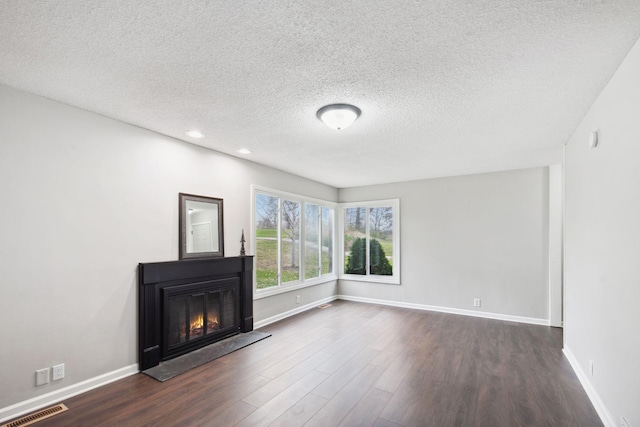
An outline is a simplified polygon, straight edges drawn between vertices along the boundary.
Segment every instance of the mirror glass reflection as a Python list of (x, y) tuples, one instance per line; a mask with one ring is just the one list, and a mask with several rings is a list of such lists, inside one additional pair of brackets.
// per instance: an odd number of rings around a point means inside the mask
[(218, 211), (218, 205), (195, 201), (186, 201), (186, 207), (187, 211), (186, 220), (187, 253), (219, 252), (217, 227)]

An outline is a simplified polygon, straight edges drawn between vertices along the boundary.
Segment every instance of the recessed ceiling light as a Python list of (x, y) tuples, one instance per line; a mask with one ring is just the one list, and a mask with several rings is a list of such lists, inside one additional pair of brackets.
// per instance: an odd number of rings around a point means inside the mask
[(250, 154), (253, 152), (245, 148), (240, 148), (242, 149), (238, 149), (237, 152), (241, 154)]
[(187, 135), (193, 138), (203, 138), (205, 135), (201, 132), (197, 130), (190, 130), (185, 132), (186, 134)]
[(336, 130), (341, 130), (348, 127), (358, 118), (361, 113), (359, 108), (349, 104), (332, 104), (320, 108), (317, 113), (317, 117), (329, 127)]

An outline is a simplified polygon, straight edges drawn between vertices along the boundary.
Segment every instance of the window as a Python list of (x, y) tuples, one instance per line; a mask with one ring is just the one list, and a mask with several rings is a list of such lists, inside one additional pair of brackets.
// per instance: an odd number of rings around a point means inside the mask
[(281, 200), (281, 221), (280, 232), (281, 262), (280, 269), (282, 282), (291, 282), (299, 280), (300, 276), (300, 221), (300, 203), (288, 200)]
[(278, 285), (279, 280), (278, 276), (279, 256), (279, 240), (278, 236), (279, 224), (279, 201), (277, 197), (256, 193), (255, 213), (256, 223), (255, 237), (256, 243), (256, 281), (258, 289), (274, 287)]
[(333, 208), (322, 206), (322, 219), (321, 234), (322, 238), (321, 265), (321, 272), (323, 275), (327, 274), (331, 274), (334, 272), (333, 267), (333, 252), (334, 230), (334, 222), (335, 212)]
[(305, 260), (305, 279), (310, 279), (318, 277), (320, 273), (320, 268), (319, 255), (320, 257), (319, 232), (320, 227), (319, 220), (319, 205), (309, 203), (305, 205)]
[(334, 268), (334, 237), (335, 209), (332, 203), (307, 198), (271, 190), (254, 189), (255, 234), (256, 274), (256, 295), (266, 295), (336, 279)]
[(342, 231), (343, 247), (343, 278), (351, 280), (363, 280), (399, 284), (399, 200), (392, 200), (358, 203), (351, 203), (342, 205), (344, 214)]

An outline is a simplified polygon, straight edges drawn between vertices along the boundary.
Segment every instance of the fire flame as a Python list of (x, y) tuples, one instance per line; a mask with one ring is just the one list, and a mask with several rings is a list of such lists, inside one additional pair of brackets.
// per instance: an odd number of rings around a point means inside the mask
[(217, 329), (219, 326), (219, 324), (217, 316), (209, 316), (208, 321), (208, 329)]
[[(190, 325), (190, 335), (196, 335), (201, 334), (204, 326), (204, 318), (202, 314), (200, 314), (192, 319)], [(219, 323), (217, 316), (208, 316), (208, 321), (207, 326), (209, 330), (218, 329)]]
[(193, 331), (198, 329), (202, 329), (204, 325), (203, 316), (201, 313), (200, 315), (192, 319), (190, 326), (190, 329), (193, 333)]

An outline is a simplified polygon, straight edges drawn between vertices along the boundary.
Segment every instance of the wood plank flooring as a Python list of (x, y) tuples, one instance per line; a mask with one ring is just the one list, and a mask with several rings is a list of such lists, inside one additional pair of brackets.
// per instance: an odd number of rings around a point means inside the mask
[(335, 300), (330, 308), (311, 310), (263, 328), (271, 337), (162, 383), (141, 373), (64, 401), (70, 410), (38, 423), (38, 427), (55, 426), (372, 426), (380, 427), (405, 426), (602, 426), (599, 418), (562, 352), (562, 330), (548, 327)]

